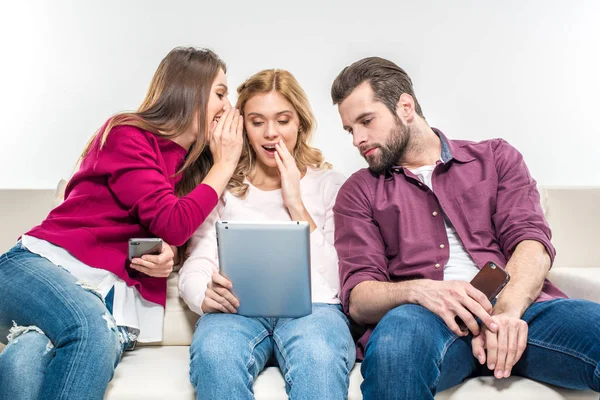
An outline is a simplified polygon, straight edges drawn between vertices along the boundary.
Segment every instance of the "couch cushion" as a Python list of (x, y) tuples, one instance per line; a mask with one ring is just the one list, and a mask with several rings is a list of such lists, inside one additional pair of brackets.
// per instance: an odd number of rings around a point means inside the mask
[(113, 379), (109, 385), (105, 399), (110, 400), (131, 400), (144, 399), (148, 400), (177, 399), (195, 399), (194, 392), (189, 380), (189, 348), (185, 346), (148, 346), (146, 347), (139, 347), (133, 351), (125, 353), (121, 362), (117, 368)]
[(175, 272), (169, 276), (167, 287), (167, 297), (163, 333), (163, 341), (155, 344), (164, 345), (179, 345), (190, 346), (194, 329), (199, 316), (188, 308), (184, 301), (179, 295), (178, 286), (179, 274)]
[(435, 396), (435, 400), (501, 400), (509, 399), (530, 400), (598, 400), (598, 394), (592, 391), (578, 391), (558, 388), (550, 385), (546, 385), (529, 379), (518, 377), (511, 377), (507, 379), (497, 380), (493, 377), (471, 378), (461, 385), (455, 387), (442, 392)]
[[(106, 396), (106, 400), (161, 399), (194, 399), (194, 391), (189, 381), (189, 348), (185, 346), (148, 346), (126, 353), (116, 371)], [(522, 378), (512, 377), (506, 380), (497, 381), (492, 377), (470, 379), (463, 384), (440, 393), (436, 397), (436, 399), (450, 400), (513, 399), (541, 399), (548, 400), (559, 399), (598, 400), (598, 395), (593, 392), (583, 392), (560, 389)], [(284, 381), (278, 368), (270, 367), (260, 374), (254, 386), (256, 400), (266, 400), (287, 399)], [(360, 364), (356, 364), (351, 374), (349, 400), (361, 400), (360, 385), (362, 378), (360, 372)]]
[(598, 204), (600, 204), (600, 188), (547, 188), (544, 192), (544, 204), (546, 208), (546, 217), (551, 227), (553, 236), (552, 242), (557, 252), (554, 267), (600, 267), (598, 260), (595, 256), (594, 250), (600, 239), (598, 224), (599, 219), (596, 215)]
[(597, 267), (554, 267), (549, 271), (548, 278), (562, 290), (566, 294), (571, 298), (584, 299), (600, 303), (600, 261)]

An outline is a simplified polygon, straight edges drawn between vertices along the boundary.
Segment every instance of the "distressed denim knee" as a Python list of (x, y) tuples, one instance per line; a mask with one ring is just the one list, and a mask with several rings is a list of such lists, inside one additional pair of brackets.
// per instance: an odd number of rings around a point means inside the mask
[(0, 399), (31, 399), (38, 398), (43, 381), (46, 367), (54, 356), (54, 345), (46, 335), (38, 328), (34, 326), (21, 327), (15, 324), (8, 337), (9, 343), (0, 356)]
[(77, 343), (79, 350), (84, 353), (86, 358), (92, 359), (97, 364), (98, 368), (105, 368), (111, 371), (112, 378), (112, 371), (117, 366), (122, 354), (123, 345), (127, 340), (124, 335), (118, 327), (112, 315), (107, 310), (99, 315), (88, 315), (78, 323), (70, 328), (65, 336), (61, 338), (60, 345), (68, 345), (72, 343)]

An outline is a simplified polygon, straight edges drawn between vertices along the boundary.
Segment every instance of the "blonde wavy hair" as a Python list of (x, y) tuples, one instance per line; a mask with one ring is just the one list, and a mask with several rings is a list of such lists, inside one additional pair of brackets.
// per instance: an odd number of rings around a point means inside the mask
[[(317, 169), (332, 169), (332, 165), (324, 161), (323, 152), (309, 145), (313, 132), (316, 127), (316, 121), (312, 111), (306, 94), (292, 74), (286, 70), (274, 69), (267, 69), (259, 72), (249, 78), (237, 88), (238, 98), (236, 107), (245, 118), (245, 105), (253, 96), (273, 92), (277, 92), (290, 102), (298, 114), (300, 122), (297, 141), (292, 154), (299, 170), (303, 173), (310, 167)], [(244, 128), (244, 146), (240, 160), (232, 177), (227, 186), (228, 190), (237, 197), (245, 197), (249, 186), (245, 181), (247, 177), (253, 174), (256, 164), (256, 155), (249, 141)]]

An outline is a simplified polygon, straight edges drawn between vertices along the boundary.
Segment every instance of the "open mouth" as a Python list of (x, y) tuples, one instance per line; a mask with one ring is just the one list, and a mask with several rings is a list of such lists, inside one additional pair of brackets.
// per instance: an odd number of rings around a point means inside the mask
[(266, 144), (261, 147), (268, 153), (269, 157), (275, 157), (275, 152), (278, 150), (275, 150), (275, 145), (273, 144)]
[(267, 152), (273, 156), (276, 151), (275, 145), (263, 145), (262, 148)]

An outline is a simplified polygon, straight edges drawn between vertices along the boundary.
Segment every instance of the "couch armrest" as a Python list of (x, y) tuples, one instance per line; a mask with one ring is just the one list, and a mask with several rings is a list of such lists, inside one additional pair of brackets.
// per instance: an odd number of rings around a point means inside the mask
[(600, 267), (564, 267), (560, 268), (553, 268), (548, 275), (548, 279), (552, 282), (571, 298), (590, 300), (595, 302), (600, 303)]

